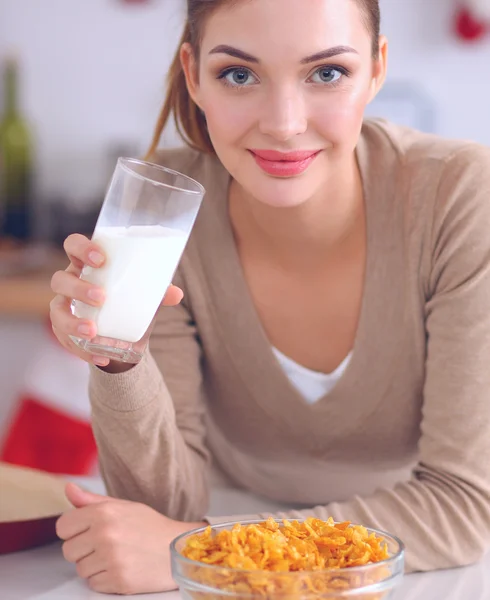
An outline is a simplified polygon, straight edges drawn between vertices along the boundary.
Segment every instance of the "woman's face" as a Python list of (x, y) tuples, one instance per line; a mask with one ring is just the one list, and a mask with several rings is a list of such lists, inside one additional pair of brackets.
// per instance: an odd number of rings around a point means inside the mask
[(191, 95), (205, 113), (210, 136), (218, 156), (231, 175), (245, 191), (261, 202), (271, 206), (296, 206), (321, 193), (328, 193), (328, 185), (351, 164), (353, 152), (358, 140), (365, 106), (376, 94), (384, 75), (384, 42), (381, 61), (372, 61), (372, 39), (356, 1), (335, 0), (248, 0), (219, 8), (209, 18), (204, 29), (198, 67), (193, 69), (192, 53), (188, 45), (183, 47), (181, 55)]

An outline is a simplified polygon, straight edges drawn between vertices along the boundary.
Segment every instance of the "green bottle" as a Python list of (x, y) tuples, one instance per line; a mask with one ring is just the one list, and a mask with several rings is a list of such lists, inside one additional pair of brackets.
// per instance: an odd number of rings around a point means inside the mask
[(25, 241), (29, 239), (32, 232), (31, 211), (32, 162), (33, 156), (31, 135), (28, 125), (20, 113), (18, 105), (18, 73), (17, 62), (12, 59), (7, 59), (4, 64), (3, 79), (5, 98), (2, 117), (0, 121), (0, 237), (12, 238), (16, 240)]

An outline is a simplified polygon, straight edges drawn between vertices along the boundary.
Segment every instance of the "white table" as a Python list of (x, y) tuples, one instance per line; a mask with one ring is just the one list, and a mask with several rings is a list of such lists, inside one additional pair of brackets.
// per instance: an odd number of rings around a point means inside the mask
[[(60, 543), (55, 544), (23, 552), (0, 556), (0, 600), (102, 600), (121, 596), (101, 595), (89, 590), (83, 581), (77, 578), (74, 567), (66, 562), (62, 556)], [(394, 596), (392, 600), (490, 600), (490, 555), (479, 564), (467, 568), (406, 576), (401, 586)], [(244, 494), (235, 490), (219, 489), (212, 493), (210, 514), (241, 514), (272, 510), (278, 510), (278, 506), (259, 498)], [(139, 595), (137, 600), (181, 600), (178, 591), (164, 594)], [(92, 485), (95, 492), (101, 490)]]

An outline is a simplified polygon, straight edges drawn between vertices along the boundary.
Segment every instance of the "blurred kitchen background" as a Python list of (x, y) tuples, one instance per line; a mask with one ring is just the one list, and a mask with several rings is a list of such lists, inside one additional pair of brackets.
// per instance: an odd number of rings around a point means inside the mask
[[(179, 39), (185, 11), (185, 0), (0, 0), (0, 121), (0, 199), (0, 368), (0, 458), (52, 470), (80, 472), (90, 469), (89, 413), (85, 387), (87, 378), (86, 365), (70, 357), (56, 345), (47, 325), (50, 274), (66, 264), (60, 253), (61, 241), (72, 231), (91, 233), (109, 178), (118, 156), (144, 154), (164, 95), (165, 75)], [(490, 146), (490, 0), (382, 0), (382, 29), (390, 41), (389, 79), (368, 113), (447, 136), (471, 139)], [(60, 449), (53, 440), (68, 422), (77, 426), (63, 442), (74, 456), (79, 453), (78, 463), (59, 462)], [(17, 98), (17, 150), (5, 139), (6, 123), (11, 128), (14, 91)], [(164, 145), (179, 144), (173, 129), (164, 134)], [(36, 439), (27, 450), (22, 439)]]

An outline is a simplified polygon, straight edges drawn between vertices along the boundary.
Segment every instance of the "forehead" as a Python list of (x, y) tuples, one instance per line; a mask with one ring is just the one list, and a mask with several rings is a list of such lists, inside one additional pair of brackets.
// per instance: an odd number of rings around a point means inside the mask
[(339, 45), (348, 45), (354, 47), (360, 53), (371, 52), (371, 40), (358, 4), (355, 0), (242, 0), (237, 2), (225, 3), (210, 16), (205, 25), (202, 38), (202, 50), (204, 55), (217, 44), (228, 44), (257, 55), (263, 60), (276, 55), (286, 58), (300, 58), (326, 48)]

